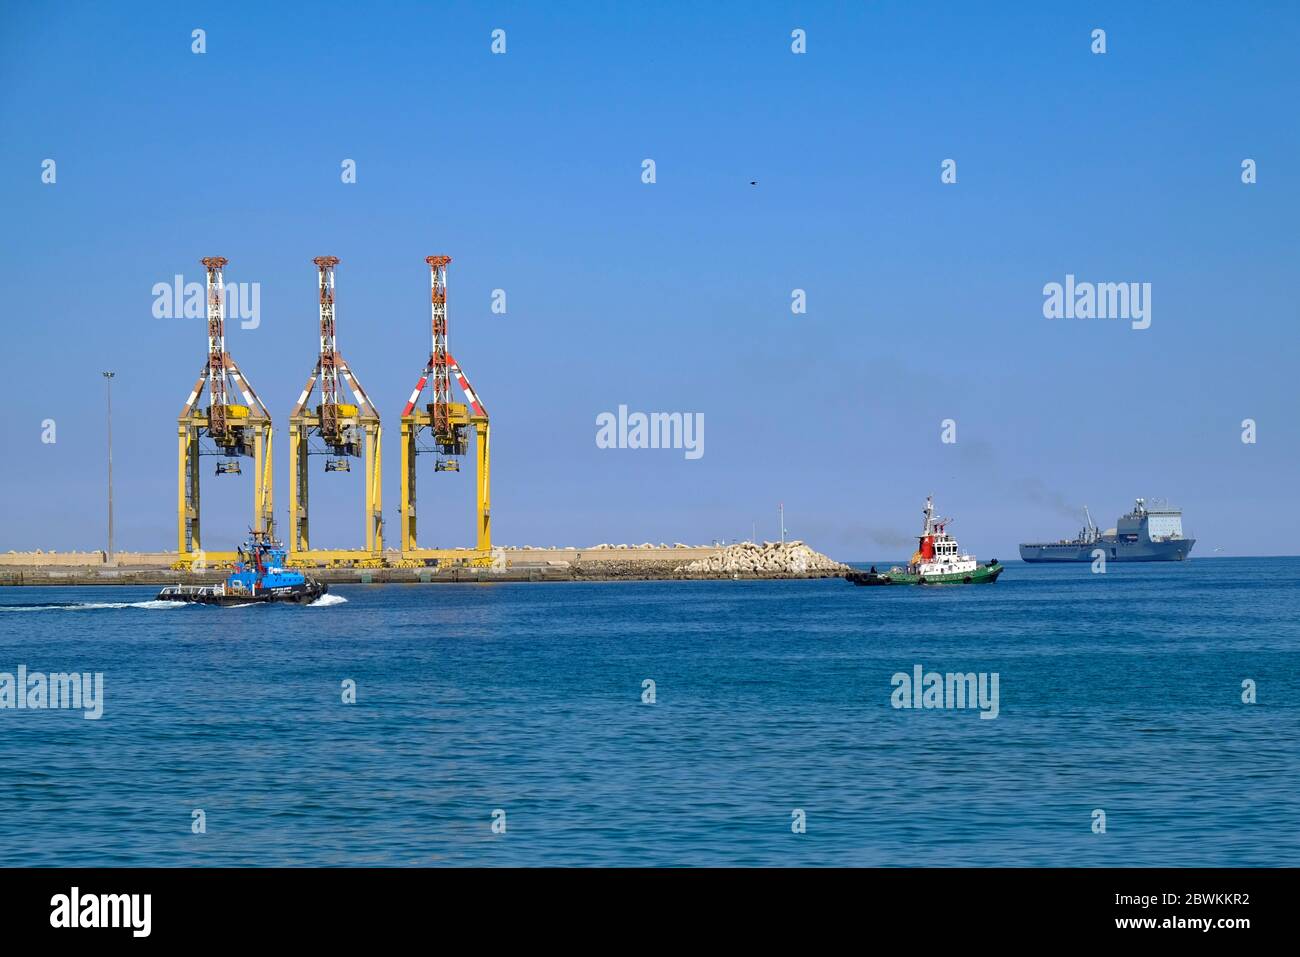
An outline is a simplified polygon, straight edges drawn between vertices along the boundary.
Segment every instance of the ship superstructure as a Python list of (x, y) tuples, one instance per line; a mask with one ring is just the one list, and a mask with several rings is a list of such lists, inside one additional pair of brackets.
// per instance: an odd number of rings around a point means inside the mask
[(964, 575), (974, 571), (978, 564), (974, 556), (961, 553), (958, 543), (946, 530), (946, 526), (952, 522), (951, 518), (935, 517), (932, 497), (928, 497), (923, 511), (924, 521), (922, 534), (918, 538), (918, 551), (913, 555), (908, 571), (926, 578), (954, 574)]

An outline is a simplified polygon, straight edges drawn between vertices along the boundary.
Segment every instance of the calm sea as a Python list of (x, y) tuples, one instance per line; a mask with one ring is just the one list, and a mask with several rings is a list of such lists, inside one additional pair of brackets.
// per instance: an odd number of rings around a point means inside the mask
[[(1196, 559), (1184, 564), (1038, 567), (1013, 563), (996, 585), (935, 589), (854, 587), (842, 581), (337, 586), (341, 602), (319, 607), (163, 608), (148, 604), (154, 588), (0, 588), (0, 672), (103, 672), (103, 718), (89, 721), (73, 710), (0, 710), (0, 865), (1295, 865), (1300, 853), (1300, 559)], [(928, 671), (998, 674), (998, 717), (982, 720), (979, 709), (894, 709), (893, 674)], [(1255, 682), (1257, 703), (1242, 703), (1245, 680)], [(346, 680), (355, 681), (356, 703), (342, 702)], [(1105, 833), (1094, 833), (1095, 810), (1105, 811)], [(494, 832), (494, 811), (504, 812), (505, 833)], [(197, 809), (207, 832), (192, 833)]]

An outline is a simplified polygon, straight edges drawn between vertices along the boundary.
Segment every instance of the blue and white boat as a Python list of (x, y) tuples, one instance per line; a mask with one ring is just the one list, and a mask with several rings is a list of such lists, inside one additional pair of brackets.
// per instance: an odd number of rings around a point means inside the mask
[(284, 602), (306, 604), (316, 600), (328, 592), (327, 584), (306, 576), (301, 570), (286, 567), (286, 551), (283, 544), (263, 532), (252, 532), (247, 542), (237, 550), (238, 558), (235, 569), (223, 582), (213, 585), (178, 585), (164, 587), (157, 596), (157, 600), (222, 605), (239, 605), (257, 602)]

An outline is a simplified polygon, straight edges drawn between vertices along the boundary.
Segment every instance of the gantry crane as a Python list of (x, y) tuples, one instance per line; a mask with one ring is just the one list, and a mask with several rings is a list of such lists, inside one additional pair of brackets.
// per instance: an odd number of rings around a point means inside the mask
[[(467, 562), (482, 565), (491, 563), (490, 504), (490, 425), (488, 413), (476, 396), (460, 366), (448, 352), (446, 266), (452, 261), (450, 256), (428, 256), (425, 260), (430, 270), (432, 328), (432, 350), (401, 417), (402, 527), (402, 559), (409, 561)], [(435, 452), (434, 472), (460, 472), (460, 457), (468, 453), (467, 427), (475, 429), (476, 469), (476, 543), (474, 549), (421, 549), (416, 542), (416, 462), (419, 453)], [(469, 405), (451, 401), (450, 382), (454, 376)], [(428, 380), (432, 379), (433, 401), (421, 409), (416, 407)], [(434, 447), (420, 447), (419, 438), (428, 428)]]
[[(200, 260), (206, 269), (208, 354), (198, 379), (178, 418), (178, 545), (180, 565), (191, 565), (201, 557), (206, 561), (233, 560), (234, 552), (206, 552), (202, 547), (199, 467), (200, 457), (212, 455), (222, 457), (215, 467), (217, 475), (241, 473), (239, 458), (253, 458), (253, 531), (273, 534), (273, 488), (271, 468), (273, 427), (269, 412), (226, 349), (224, 331), (226, 299), (222, 270), (229, 260), (218, 256)], [(207, 437), (216, 448), (202, 448), (201, 439)], [(206, 382), (208, 408), (200, 408)]]
[[(337, 347), (335, 327), (335, 286), (334, 267), (341, 261), (332, 255), (313, 258), (318, 271), (319, 313), (319, 358), (291, 413), (289, 431), (290, 515), (289, 559), (304, 562), (356, 562), (371, 564), (382, 562), (382, 471), (381, 428), (378, 412)], [(324, 472), (351, 472), (351, 458), (363, 457), (364, 484), (365, 552), (360, 555), (354, 550), (312, 550), (309, 539), (309, 459), (310, 455), (325, 455)], [(340, 402), (340, 380), (348, 386), (353, 402)], [(325, 447), (319, 451), (310, 450), (309, 440), (314, 434)], [(319, 383), (320, 403), (312, 408), (309, 401)]]

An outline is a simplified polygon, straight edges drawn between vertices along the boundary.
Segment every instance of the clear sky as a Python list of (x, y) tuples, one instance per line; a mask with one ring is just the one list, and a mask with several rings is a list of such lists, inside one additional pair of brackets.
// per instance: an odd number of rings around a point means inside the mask
[[(153, 317), (155, 282), (202, 281), (201, 256), (227, 256), (226, 281), (260, 283), (261, 325), (228, 328), (228, 347), (275, 415), (277, 519), (286, 521), (287, 417), (317, 352), (314, 255), (337, 254), (339, 346), (386, 417), (385, 504), (389, 545), (398, 543), (398, 416), (430, 350), (426, 255), (449, 253), (450, 344), (493, 417), (493, 536), (502, 544), (692, 541), (776, 536), (779, 501), (790, 533), (843, 560), (905, 557), (929, 492), (963, 544), (983, 557), (1014, 558), (1017, 541), (1075, 532), (1084, 503), (1104, 528), (1140, 494), (1181, 503), (1199, 555), (1297, 553), (1296, 504), (1300, 123), (1300, 13), (1295, 3), (933, 4), (912, 3), (6, 4), (0, 7), (0, 390), (6, 466), (0, 474), (0, 550), (104, 546), (104, 368), (112, 368), (118, 548), (175, 548), (176, 418), (205, 357), (203, 320)], [(1151, 282), (1151, 328), (1136, 331), (1128, 321), (1045, 319), (1043, 287), (1070, 274), (1085, 282)], [(703, 413), (706, 453), (596, 448), (596, 415), (618, 409)], [(421, 545), (471, 545), (472, 472), (433, 475), (432, 456), (420, 463)], [(315, 464), (313, 545), (345, 547), (361, 543), (360, 473), (323, 475)], [(215, 477), (204, 460), (205, 544), (229, 548), (250, 521), (251, 477)], [(507, 314), (491, 313), (492, 290), (506, 290)], [(807, 313), (791, 313), (792, 290), (806, 290)], [(941, 442), (943, 419), (957, 421), (957, 443)], [(1257, 421), (1258, 442), (1241, 442), (1244, 418)], [(943, 160), (957, 161), (957, 183), (941, 183)], [(807, 53), (791, 52), (793, 29), (806, 30)], [(506, 54), (490, 51), (495, 28), (506, 30)], [(1106, 53), (1091, 52), (1093, 29), (1106, 30)], [(190, 51), (195, 28), (206, 30), (206, 53)], [(57, 422), (57, 442), (41, 442), (44, 419)], [(357, 182), (341, 182), (343, 160), (356, 161)], [(1241, 182), (1246, 158), (1256, 161), (1257, 184)], [(43, 160), (56, 160), (56, 183), (42, 183)], [(645, 158), (656, 161), (656, 183), (641, 182)]]

